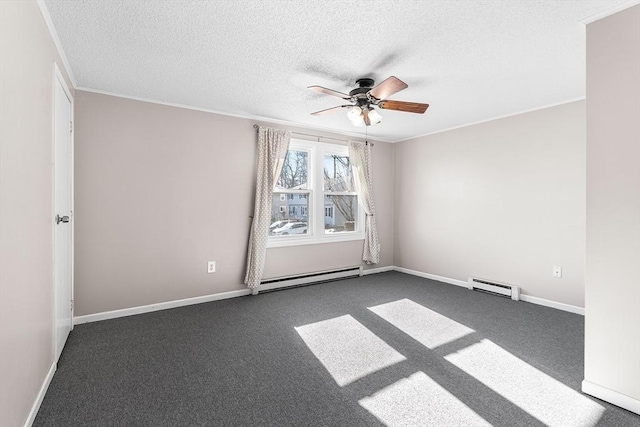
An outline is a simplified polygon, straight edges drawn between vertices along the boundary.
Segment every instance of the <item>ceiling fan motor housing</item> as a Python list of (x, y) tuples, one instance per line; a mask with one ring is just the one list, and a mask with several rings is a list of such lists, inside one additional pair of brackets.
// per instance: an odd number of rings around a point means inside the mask
[(350, 91), (349, 94), (353, 99), (359, 106), (367, 105), (371, 102), (368, 99), (367, 94), (371, 89), (374, 85), (374, 80), (370, 78), (361, 78), (355, 81), (357, 85), (358, 83), (358, 87)]

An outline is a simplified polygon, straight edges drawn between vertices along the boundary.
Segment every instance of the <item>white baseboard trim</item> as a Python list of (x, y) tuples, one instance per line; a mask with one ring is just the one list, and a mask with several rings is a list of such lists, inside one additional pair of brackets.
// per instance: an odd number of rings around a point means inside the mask
[(380, 267), (376, 268), (366, 269), (363, 268), (362, 273), (363, 277), (365, 275), (375, 274), (395, 270), (395, 266), (386, 266), (384, 267)]
[[(222, 293), (165, 302), (110, 311), (74, 317), (73, 320), (73, 325), (77, 325), (87, 323), (140, 314), (156, 311), (196, 304), (244, 296), (252, 294), (252, 290), (248, 289), (232, 291)], [(362, 275), (372, 274), (394, 270), (395, 266), (385, 266), (366, 270), (362, 269)], [(259, 290), (265, 290), (262, 288), (254, 290), (253, 294), (257, 295)]]
[(400, 267), (394, 267), (394, 270), (400, 272), (417, 276), (433, 280), (467, 288), (468, 285), (466, 281), (463, 281), (436, 275), (413, 270)]
[(573, 313), (585, 316), (585, 309), (581, 307), (553, 301), (541, 298), (528, 295), (520, 294), (520, 299), (523, 301), (535, 304), (549, 307)]
[(604, 387), (586, 380), (583, 380), (581, 389), (584, 393), (592, 396), (640, 415), (640, 400), (638, 400), (623, 394)]
[(81, 316), (74, 317), (73, 322), (74, 325), (122, 317), (185, 306), (221, 300), (243, 296), (250, 295), (252, 291), (249, 289), (238, 290), (220, 293), (184, 299), (165, 302), (123, 309), (104, 312)]
[[(250, 295), (253, 292), (249, 289), (243, 289), (215, 294), (165, 302), (98, 313), (88, 315), (73, 317), (73, 325), (75, 325), (128, 316), (196, 304)], [(389, 271), (396, 271), (458, 286), (467, 288), (467, 282), (442, 276), (395, 266), (386, 266), (364, 270), (362, 270), (362, 275), (374, 274)], [(531, 296), (520, 294), (520, 300), (528, 302), (578, 314), (584, 315), (584, 308)]]
[(42, 403), (55, 372), (57, 368), (57, 363), (53, 362), (44, 380), (36, 399), (33, 404), (27, 419), (24, 424), (24, 427), (31, 427), (36, 417)]
[[(585, 309), (581, 307), (566, 304), (528, 295), (523, 295), (521, 292), (520, 296), (520, 300), (535, 304), (549, 307), (577, 314), (584, 315), (585, 313)], [(468, 282), (445, 277), (413, 270), (400, 267), (393, 267), (394, 270), (400, 272), (434, 280), (467, 288), (468, 286)]]

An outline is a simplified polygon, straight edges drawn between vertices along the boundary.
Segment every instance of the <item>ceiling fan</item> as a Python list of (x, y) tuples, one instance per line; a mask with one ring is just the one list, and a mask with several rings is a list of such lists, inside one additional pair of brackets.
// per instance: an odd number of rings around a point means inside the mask
[(339, 97), (352, 103), (314, 112), (312, 115), (322, 115), (334, 112), (343, 108), (349, 108), (347, 116), (355, 126), (369, 126), (374, 125), (380, 122), (382, 118), (374, 107), (382, 109), (416, 113), (423, 114), (429, 106), (429, 104), (391, 100), (386, 99), (390, 96), (402, 90), (406, 89), (408, 85), (396, 77), (391, 76), (378, 85), (374, 87), (374, 80), (370, 78), (363, 78), (356, 80), (357, 87), (346, 94), (320, 86), (309, 86), (308, 88), (316, 92)]

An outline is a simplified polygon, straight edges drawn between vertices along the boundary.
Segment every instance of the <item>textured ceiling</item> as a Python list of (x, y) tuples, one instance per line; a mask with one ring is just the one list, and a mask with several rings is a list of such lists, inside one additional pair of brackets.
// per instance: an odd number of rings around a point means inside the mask
[(342, 104), (341, 99), (308, 91), (306, 86), (319, 85), (347, 93), (359, 77), (372, 77), (378, 82), (393, 74), (410, 86), (390, 98), (431, 104), (425, 115), (382, 110), (383, 123), (368, 128), (369, 136), (382, 140), (394, 141), (572, 100), (585, 96), (585, 30), (580, 21), (629, 1), (604, 0), (456, 1), (286, 1), (282, 0), (148, 1), (45, 1), (78, 87), (161, 102), (190, 106), (244, 117), (269, 119), (351, 135), (365, 132), (351, 125), (344, 110), (327, 116), (313, 116), (309, 113)]

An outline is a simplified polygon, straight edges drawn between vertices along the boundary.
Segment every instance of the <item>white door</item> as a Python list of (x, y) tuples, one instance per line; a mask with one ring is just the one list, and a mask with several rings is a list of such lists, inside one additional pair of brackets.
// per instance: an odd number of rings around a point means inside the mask
[(72, 199), (72, 188), (71, 169), (72, 165), (71, 122), (71, 98), (61, 77), (56, 72), (54, 100), (55, 104), (54, 115), (54, 248), (55, 318), (55, 340), (56, 362), (59, 358), (72, 327)]

